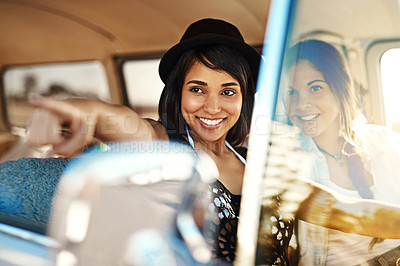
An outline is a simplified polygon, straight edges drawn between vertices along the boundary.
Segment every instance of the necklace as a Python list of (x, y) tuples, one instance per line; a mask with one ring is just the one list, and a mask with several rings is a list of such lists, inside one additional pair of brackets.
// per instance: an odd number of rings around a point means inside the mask
[(318, 150), (334, 159), (338, 165), (338, 166), (342, 167), (344, 166), (344, 162), (343, 155), (344, 153), (343, 148), (340, 153), (341, 154), (332, 154), (328, 152), (321, 148), (317, 145)]

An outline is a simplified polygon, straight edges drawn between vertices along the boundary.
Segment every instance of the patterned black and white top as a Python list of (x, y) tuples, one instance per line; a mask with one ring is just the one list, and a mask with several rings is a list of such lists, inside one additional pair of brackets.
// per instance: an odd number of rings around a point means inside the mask
[[(236, 247), (241, 195), (232, 194), (220, 181), (216, 181), (210, 186), (211, 194), (211, 202), (209, 210), (214, 212), (217, 217), (210, 226), (210, 236), (207, 237), (211, 245), (216, 260), (222, 262), (233, 263), (236, 255)], [(264, 209), (260, 210), (262, 219), (269, 222), (260, 225), (257, 254), (256, 257), (256, 265), (289, 265), (288, 252), (289, 242), (292, 236), (293, 228), (293, 220), (284, 220), (275, 209)], [(279, 205), (279, 198), (275, 200)]]
[[(237, 233), (240, 209), (241, 195), (232, 194), (218, 179), (209, 185), (210, 193), (210, 204), (208, 210), (216, 215), (212, 223), (208, 223), (209, 228), (205, 229), (206, 234), (206, 238), (213, 252), (214, 258), (217, 262), (229, 264), (234, 262), (236, 255)], [(255, 265), (290, 265), (289, 261), (288, 250), (289, 242), (292, 236), (294, 220), (286, 220), (278, 213), (279, 201), (278, 197), (273, 200), (277, 208), (262, 208), (260, 215), (264, 221), (269, 221), (266, 223), (260, 223), (258, 242), (258, 246)], [(182, 136), (170, 135), (170, 140), (179, 142), (191, 146)], [(246, 158), (247, 148), (235, 148), (235, 153), (239, 156)]]

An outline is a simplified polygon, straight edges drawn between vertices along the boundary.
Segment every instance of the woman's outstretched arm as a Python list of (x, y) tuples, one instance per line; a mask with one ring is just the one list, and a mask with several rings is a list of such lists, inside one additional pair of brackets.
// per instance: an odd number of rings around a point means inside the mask
[(333, 229), (339, 230), (348, 233), (356, 234), (386, 239), (400, 239), (400, 232), (399, 228), (400, 222), (400, 206), (394, 205), (379, 201), (371, 200), (361, 200), (345, 197), (335, 192), (329, 191), (318, 184), (309, 182), (312, 187), (311, 194), (301, 205), (296, 215), (300, 219), (318, 225)]
[(95, 100), (83, 99), (57, 100), (46, 98), (36, 98), (31, 102), (38, 107), (39, 107), (32, 116), (31, 122), (29, 127), (28, 142), (32, 145), (52, 145), (54, 151), (58, 154), (65, 156), (70, 156), (80, 152), (85, 146), (93, 142), (94, 138), (100, 139), (102, 141), (143, 140), (166, 139), (165, 131), (160, 124), (152, 120), (143, 119), (135, 112), (126, 106), (110, 104)]

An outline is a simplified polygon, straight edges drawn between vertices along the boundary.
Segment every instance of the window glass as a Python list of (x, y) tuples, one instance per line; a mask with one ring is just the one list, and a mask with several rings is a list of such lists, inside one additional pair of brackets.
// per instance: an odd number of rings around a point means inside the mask
[(109, 87), (104, 69), (101, 63), (97, 62), (81, 62), (77, 63), (68, 63), (11, 67), (6, 69), (3, 82), (6, 99), (7, 112), (9, 121), (12, 126), (25, 126), (33, 110), (33, 106), (29, 105), (29, 99), (37, 95), (53, 97), (61, 99), (72, 97), (82, 97), (99, 99), (105, 101), (110, 101)]
[(158, 120), (158, 104), (161, 93), (164, 86), (158, 74), (158, 66), (161, 59), (148, 59), (146, 60), (137, 60), (125, 62), (123, 66), (123, 73), (125, 81), (129, 103), (134, 110), (144, 117), (150, 117)]
[[(367, 55), (377, 43), (395, 42), (400, 36), (399, 19), (400, 15), (399, 2), (395, 0), (325, 0), (294, 1), (293, 22), (289, 32), (281, 71), (279, 88), (274, 83), (274, 66), (269, 65), (279, 54), (279, 49), (268, 49), (275, 44), (272, 33), (280, 24), (268, 21), (268, 25), (274, 25), (266, 33), (265, 58), (258, 83), (259, 97), (255, 110), (252, 124), (254, 133), (249, 136), (247, 169), (252, 169), (244, 173), (252, 182), (257, 181), (257, 170), (260, 165), (266, 165), (263, 181), (261, 207), (256, 257), (256, 265), (355, 265), (381, 263), (391, 264), (386, 255), (395, 253), (393, 263), (398, 257), (398, 225), (383, 215), (370, 215), (378, 211), (389, 212), (393, 205), (400, 206), (400, 198), (396, 192), (399, 182), (397, 167), (400, 163), (399, 135), (390, 128), (400, 130), (399, 84), (400, 48), (380, 50), (375, 60), (367, 60)], [(279, 89), (275, 111), (269, 132), (261, 131), (257, 125), (269, 99), (265, 90)], [(248, 214), (242, 211), (252, 207), (242, 201), (240, 217), (242, 223)], [(299, 253), (293, 252), (292, 263), (288, 262), (286, 246), (290, 246)], [(378, 78), (373, 79), (369, 76), (380, 71)], [(245, 190), (243, 199), (251, 191)], [(282, 17), (271, 9), (271, 14)], [(258, 183), (251, 187), (256, 192)], [(382, 85), (375, 81), (381, 78)], [(398, 208), (395, 217), (400, 213)]]
[(394, 48), (387, 51), (382, 55), (380, 65), (383, 98), (385, 110), (386, 125), (400, 132), (400, 107), (398, 103), (400, 98), (400, 77), (399, 73), (400, 65), (400, 48)]

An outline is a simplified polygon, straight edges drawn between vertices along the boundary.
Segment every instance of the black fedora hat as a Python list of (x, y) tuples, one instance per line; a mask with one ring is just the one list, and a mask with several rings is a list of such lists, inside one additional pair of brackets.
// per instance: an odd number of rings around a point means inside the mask
[(164, 54), (160, 62), (159, 69), (159, 74), (163, 82), (166, 83), (169, 75), (179, 58), (186, 50), (202, 45), (209, 44), (223, 44), (228, 46), (243, 54), (249, 63), (254, 80), (257, 78), (261, 56), (256, 50), (249, 45), (245, 43), (244, 39), (237, 27), (225, 21), (217, 19), (205, 18), (207, 19), (202, 19), (191, 24), (186, 30), (179, 43), (175, 45)]

